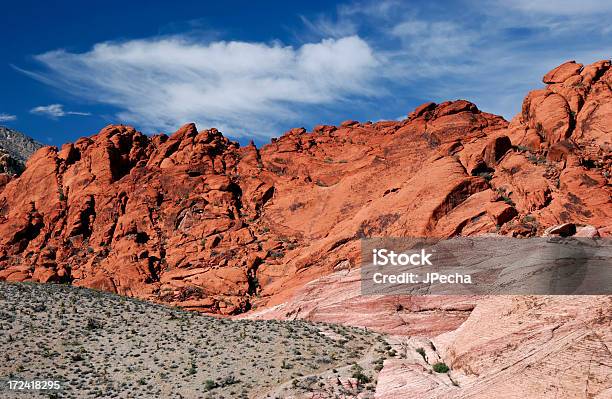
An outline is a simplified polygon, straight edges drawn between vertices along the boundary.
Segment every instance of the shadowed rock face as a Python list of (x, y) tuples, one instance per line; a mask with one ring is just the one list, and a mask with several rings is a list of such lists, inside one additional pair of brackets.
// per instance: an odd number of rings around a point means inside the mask
[(4, 127), (0, 126), (0, 186), (4, 186), (9, 181), (12, 176), (19, 175), (25, 167), (26, 160), (36, 151), (43, 146), (20, 132)]
[(25, 164), (26, 160), (36, 151), (42, 147), (42, 145), (31, 138), (17, 131), (4, 127), (0, 126), (0, 147), (2, 151), (10, 155), (12, 158)]
[(275, 305), (286, 301), (297, 289), (313, 279), (357, 266), (360, 236), (470, 236), (492, 233), (515, 236), (531, 236), (543, 233), (546, 228), (565, 222), (594, 226), (600, 235), (610, 235), (612, 208), (610, 204), (612, 85), (610, 62), (602, 61), (589, 66), (567, 65), (546, 75), (547, 88), (528, 93), (521, 113), (509, 123), (501, 117), (479, 111), (475, 105), (464, 100), (419, 106), (406, 120), (371, 123), (346, 122), (339, 126), (316, 126), (312, 132), (296, 128), (259, 149), (252, 145), (241, 148), (214, 129), (199, 131), (190, 123), (172, 135), (146, 136), (127, 126), (108, 126), (97, 134), (60, 148), (44, 147), (32, 155), (22, 176), (7, 183), (0, 194), (0, 279), (15, 281), (61, 281), (174, 304), (190, 309), (226, 314), (242, 313), (255, 305)]

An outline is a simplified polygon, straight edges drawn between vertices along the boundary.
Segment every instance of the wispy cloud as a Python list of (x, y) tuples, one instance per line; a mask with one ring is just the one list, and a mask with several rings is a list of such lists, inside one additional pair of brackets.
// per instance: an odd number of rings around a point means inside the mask
[(449, 99), (466, 98), (477, 103), (480, 108), (511, 118), (520, 108), (522, 100), (528, 90), (536, 88), (545, 72), (570, 58), (587, 63), (610, 57), (612, 53), (612, 32), (608, 22), (612, 15), (612, 5), (593, 0), (583, 2), (528, 0), (503, 1), (499, 0), (411, 3), (394, 0), (366, 0), (349, 3), (338, 7), (335, 18), (327, 14), (306, 21), (306, 26), (314, 33), (331, 34), (348, 29), (370, 44), (381, 62), (381, 74), (387, 78), (386, 89), (397, 98), (404, 93), (412, 93), (408, 97), (440, 101)]
[(38, 106), (30, 110), (30, 113), (38, 115), (43, 115), (55, 119), (69, 115), (86, 116), (92, 115), (90, 113), (86, 112), (69, 111), (65, 111), (62, 104), (52, 104), (45, 106)]
[(15, 115), (4, 113), (0, 113), (0, 122), (8, 122), (17, 120), (17, 116)]
[[(171, 131), (186, 121), (194, 121), (204, 127), (214, 126), (233, 136), (273, 136), (279, 134), (279, 126), (298, 121), (321, 119), (323, 113), (376, 120), (406, 113), (419, 101), (464, 98), (475, 102), (481, 109), (511, 118), (519, 109), (526, 92), (536, 87), (546, 71), (569, 59), (590, 62), (609, 57), (612, 52), (612, 32), (608, 22), (612, 16), (612, 7), (594, 0), (549, 2), (540, 0), (431, 2), (410, 3), (397, 0), (357, 0), (340, 6), (325, 15), (302, 17), (303, 24), (295, 33), (298, 44), (221, 41), (216, 38), (193, 40), (182, 34), (148, 39), (98, 43), (85, 53), (73, 53), (60, 49), (35, 56), (44, 68), (32, 71), (21, 71), (42, 82), (59, 88), (83, 99), (116, 107), (118, 120), (135, 124), (142, 129)], [(47, 109), (47, 114), (57, 117), (69, 114), (60, 108), (60, 113)]]
[[(215, 126), (235, 136), (276, 134), (275, 125), (278, 121), (293, 119), (296, 115), (296, 108), (342, 101), (352, 95), (367, 96), (377, 94), (371, 87), (378, 61), (367, 43), (355, 36), (338, 39), (324, 39), (315, 43), (308, 43), (296, 48), (275, 43), (271, 44), (220, 41), (203, 44), (175, 36), (167, 38), (98, 44), (88, 53), (74, 54), (61, 50), (49, 52), (35, 57), (49, 69), (31, 76), (90, 100), (113, 105), (121, 109), (118, 118), (151, 129), (173, 129), (187, 121), (194, 121), (205, 126)], [(56, 109), (40, 108), (52, 115)]]
[[(612, 3), (599, 0), (582, 0), (578, 2), (571, 0), (556, 0), (553, 4), (548, 0), (512, 0), (504, 3), (508, 8), (520, 10), (524, 12), (540, 15), (557, 15), (572, 16), (588, 14), (599, 14), (612, 12)], [(609, 23), (605, 19), (601, 19), (603, 23)]]

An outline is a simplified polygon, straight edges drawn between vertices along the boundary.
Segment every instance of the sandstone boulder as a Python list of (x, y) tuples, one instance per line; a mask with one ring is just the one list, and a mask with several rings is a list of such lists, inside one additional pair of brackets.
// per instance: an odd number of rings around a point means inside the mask
[(574, 61), (568, 61), (548, 72), (543, 78), (543, 83), (561, 83), (571, 77), (579, 74), (582, 69), (583, 65), (579, 64)]

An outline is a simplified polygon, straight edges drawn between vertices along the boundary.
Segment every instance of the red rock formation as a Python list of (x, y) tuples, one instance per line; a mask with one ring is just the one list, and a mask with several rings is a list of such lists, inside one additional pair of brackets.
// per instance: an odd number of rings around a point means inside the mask
[(346, 121), (340, 126), (316, 126), (312, 132), (295, 128), (258, 150), (253, 144), (242, 148), (213, 129), (198, 132), (192, 123), (173, 134), (148, 137), (126, 126), (108, 126), (98, 134), (58, 148), (45, 147), (32, 156), (23, 175), (5, 184), (0, 195), (0, 279), (15, 281), (61, 281), (174, 304), (191, 309), (226, 314), (240, 313), (254, 306), (280, 304), (307, 281), (358, 265), (358, 238), (370, 236), (449, 236), (494, 233), (521, 236), (541, 234), (548, 227), (562, 223), (595, 226), (601, 235), (610, 235), (612, 210), (610, 206), (612, 85), (611, 63), (604, 61), (584, 67), (569, 62), (546, 75), (547, 88), (529, 93), (518, 116), (509, 124), (501, 117), (479, 111), (475, 105), (464, 100), (419, 106), (406, 120), (369, 123)]

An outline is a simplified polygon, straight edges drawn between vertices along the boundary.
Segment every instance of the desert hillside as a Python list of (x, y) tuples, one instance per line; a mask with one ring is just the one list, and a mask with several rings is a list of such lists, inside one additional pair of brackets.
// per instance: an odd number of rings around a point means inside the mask
[[(377, 374), (386, 358), (395, 354), (382, 336), (362, 329), (301, 321), (234, 321), (211, 317), (88, 289), (51, 284), (16, 284), (0, 283), (0, 347), (2, 355), (0, 397), (5, 398), (211, 398), (311, 398), (313, 394), (319, 397), (370, 398), (374, 396)], [(61, 390), (9, 391), (5, 380), (29, 380), (59, 381)]]
[(199, 130), (189, 123), (173, 134), (149, 137), (126, 126), (109, 126), (94, 135), (63, 146), (42, 148), (31, 157), (23, 174), (7, 183), (0, 194), (0, 279), (10, 281), (64, 282), (214, 313), (239, 314), (258, 306), (279, 304), (307, 281), (358, 265), (358, 238), (376, 236), (469, 236), (487, 233), (523, 237), (538, 235), (558, 224), (569, 223), (568, 232), (589, 236), (611, 234), (612, 207), (610, 201), (611, 161), (612, 70), (608, 60), (586, 66), (570, 61), (544, 75), (545, 87), (527, 94), (521, 112), (510, 122), (481, 110), (466, 100), (422, 104), (403, 121), (364, 122), (346, 121), (340, 126), (317, 126), (310, 132), (298, 127), (259, 149), (252, 145), (241, 147), (214, 129)]

